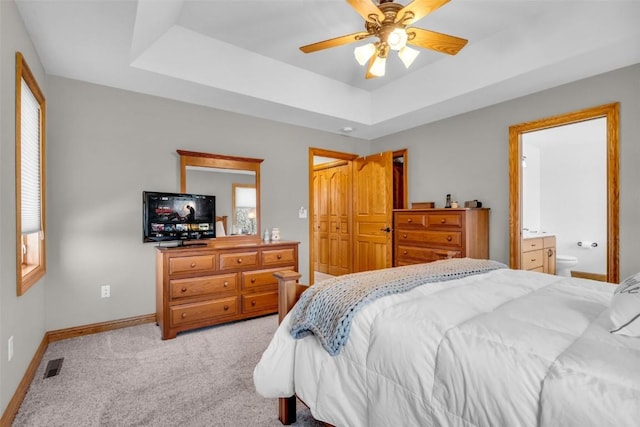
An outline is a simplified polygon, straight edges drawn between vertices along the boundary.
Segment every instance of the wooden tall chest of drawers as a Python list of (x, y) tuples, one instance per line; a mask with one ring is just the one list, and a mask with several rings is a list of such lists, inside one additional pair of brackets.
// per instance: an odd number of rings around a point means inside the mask
[(466, 257), (484, 259), (489, 259), (489, 208), (447, 208), (445, 209), (408, 209), (394, 210), (394, 266), (428, 262), (455, 257)]
[(156, 256), (156, 310), (157, 322), (161, 329), (162, 339), (175, 338), (178, 332), (278, 312), (278, 294), (277, 281), (273, 275), (275, 271), (290, 270), (298, 271), (298, 242), (278, 241), (279, 242), (244, 243), (240, 245), (225, 245), (201, 247), (158, 248)]

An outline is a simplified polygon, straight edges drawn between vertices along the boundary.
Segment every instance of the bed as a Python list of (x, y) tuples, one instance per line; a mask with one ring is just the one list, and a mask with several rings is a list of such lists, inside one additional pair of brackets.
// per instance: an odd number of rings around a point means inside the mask
[[(522, 270), (512, 270), (487, 260), (492, 269), (452, 277), (445, 275), (398, 292), (385, 292), (353, 308), (347, 336), (336, 351), (335, 342), (315, 325), (295, 339), (291, 332), (300, 330), (300, 305), (312, 300), (304, 297), (313, 287), (330, 288), (342, 279), (335, 278), (309, 287), (296, 307), (287, 314), (288, 307), (304, 288), (296, 284), (297, 272), (278, 272), (280, 284), (281, 323), (254, 371), (254, 383), (258, 392), (267, 398), (280, 398), (280, 420), (285, 424), (295, 421), (295, 410), (290, 410), (296, 396), (306, 404), (315, 418), (335, 426), (626, 426), (637, 426), (640, 422), (640, 281), (637, 275), (617, 286), (589, 280), (562, 277)], [(468, 267), (468, 259), (437, 261), (448, 270)], [(379, 271), (385, 273), (416, 275), (416, 265)], [(343, 276), (347, 280), (372, 281), (374, 272)]]

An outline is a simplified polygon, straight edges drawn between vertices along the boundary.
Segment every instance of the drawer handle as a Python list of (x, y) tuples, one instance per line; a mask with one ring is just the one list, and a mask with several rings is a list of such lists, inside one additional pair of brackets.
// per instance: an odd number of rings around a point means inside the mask
[(256, 279), (255, 278), (251, 278), (250, 282), (252, 283), (252, 284), (256, 282)]
[(405, 239), (407, 239), (407, 234), (403, 234), (402, 238), (403, 237)]
[(450, 241), (448, 242), (452, 241), (452, 236), (448, 235), (450, 236), (447, 236), (447, 241)]
[(446, 219), (444, 218), (440, 220), (441, 224), (445, 224), (446, 223)]
[(228, 305), (224, 305), (223, 309), (225, 310), (223, 311), (227, 311), (229, 308), (229, 306)]
[(191, 268), (195, 268), (196, 267), (196, 263), (194, 262), (193, 261), (190, 265)]
[(237, 261), (238, 264), (241, 264), (242, 262), (242, 258), (238, 258)]
[(407, 221), (408, 223), (412, 223), (412, 218), (408, 218)]
[(252, 300), (251, 303), (252, 306), (255, 306), (256, 305), (256, 301), (254, 300)]
[(403, 250), (403, 255), (407, 255), (408, 253), (408, 251), (407, 250)]
[(552, 249), (548, 249), (548, 257), (552, 257), (553, 255), (553, 251)]
[(534, 242), (533, 244), (532, 242), (531, 247), (533, 247), (537, 246)]
[(529, 261), (534, 262), (537, 260), (534, 258)]
[(282, 257), (282, 255), (278, 254), (277, 257), (277, 258), (279, 261)]
[(182, 287), (181, 290), (182, 294), (183, 293), (187, 292), (187, 288), (186, 287)]
[(225, 286), (225, 288), (229, 286), (229, 284), (226, 280), (223, 285), (224, 288)]
[(184, 311), (181, 315), (181, 318), (184, 319), (187, 317), (186, 311), (185, 313)]

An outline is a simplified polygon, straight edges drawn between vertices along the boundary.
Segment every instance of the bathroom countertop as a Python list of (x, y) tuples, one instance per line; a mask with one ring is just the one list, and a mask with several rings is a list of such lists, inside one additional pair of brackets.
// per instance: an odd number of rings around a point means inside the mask
[(551, 237), (555, 236), (555, 233), (540, 232), (536, 232), (524, 231), (521, 238), (526, 239), (536, 238), (547, 237)]

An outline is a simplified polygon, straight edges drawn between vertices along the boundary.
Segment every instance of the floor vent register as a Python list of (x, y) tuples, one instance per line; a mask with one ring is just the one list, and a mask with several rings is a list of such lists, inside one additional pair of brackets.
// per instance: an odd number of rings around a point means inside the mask
[(50, 360), (47, 364), (45, 371), (44, 378), (47, 378), (52, 377), (58, 375), (61, 369), (64, 358), (60, 358), (58, 359)]

